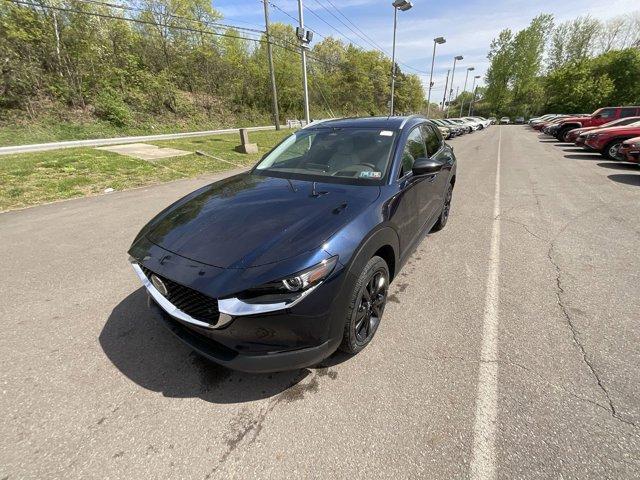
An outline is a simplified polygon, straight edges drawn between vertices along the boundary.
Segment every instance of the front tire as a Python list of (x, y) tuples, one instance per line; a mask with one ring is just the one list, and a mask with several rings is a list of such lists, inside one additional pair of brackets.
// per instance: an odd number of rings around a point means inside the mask
[(387, 264), (381, 257), (375, 256), (368, 261), (357, 280), (354, 284), (346, 314), (346, 320), (342, 343), (339, 348), (343, 351), (350, 354), (356, 354), (365, 348), (371, 341), (380, 323), (387, 299), (390, 275)]
[(611, 160), (622, 161), (623, 159), (618, 152), (621, 145), (623, 141), (621, 140), (614, 140), (607, 145), (604, 150), (603, 153), (605, 157), (611, 159)]
[(567, 137), (568, 133), (575, 127), (566, 127), (564, 128), (558, 132), (557, 138), (560, 142), (569, 143)]

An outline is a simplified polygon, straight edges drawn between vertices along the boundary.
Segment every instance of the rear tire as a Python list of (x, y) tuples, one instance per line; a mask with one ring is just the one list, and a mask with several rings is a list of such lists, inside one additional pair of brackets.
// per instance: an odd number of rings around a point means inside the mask
[(376, 332), (381, 320), (387, 300), (390, 275), (387, 263), (381, 257), (375, 256), (368, 261), (354, 285), (351, 294), (346, 314), (346, 320), (342, 342), (339, 349), (350, 354), (356, 354), (365, 348), (371, 341)]
[(445, 195), (445, 200), (439, 217), (436, 223), (431, 230), (431, 232), (436, 232), (442, 230), (446, 225), (449, 217), (452, 198), (453, 189), (453, 185), (449, 184), (447, 191)]

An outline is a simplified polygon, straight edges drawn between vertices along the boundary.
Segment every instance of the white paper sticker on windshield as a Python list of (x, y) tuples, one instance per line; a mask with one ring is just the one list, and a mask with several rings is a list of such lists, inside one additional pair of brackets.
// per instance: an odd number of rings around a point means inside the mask
[(393, 136), (393, 132), (392, 131), (388, 131), (384, 130), (380, 132), (380, 136)]
[(364, 171), (359, 174), (361, 178), (364, 178), (377, 179), (382, 177), (382, 173), (377, 171)]

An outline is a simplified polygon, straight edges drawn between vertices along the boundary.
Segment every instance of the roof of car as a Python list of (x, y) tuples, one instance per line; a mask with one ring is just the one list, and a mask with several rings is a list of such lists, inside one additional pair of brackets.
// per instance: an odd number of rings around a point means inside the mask
[(335, 119), (315, 122), (308, 128), (351, 128), (355, 127), (374, 128), (397, 130), (406, 127), (410, 127), (414, 125), (429, 120), (425, 117), (420, 115), (415, 115), (411, 116), (371, 117), (358, 117)]

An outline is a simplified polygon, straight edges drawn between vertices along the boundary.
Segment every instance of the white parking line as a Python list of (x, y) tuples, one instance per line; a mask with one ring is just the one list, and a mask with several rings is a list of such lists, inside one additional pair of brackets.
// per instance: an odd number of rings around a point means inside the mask
[(488, 273), (483, 325), (474, 428), (472, 457), (470, 469), (470, 476), (472, 480), (493, 480), (495, 476), (495, 446), (497, 422), (498, 384), (498, 335), (499, 315), (498, 311), (499, 299), (500, 247), (500, 180), (502, 127), (499, 127), (499, 135), (495, 187), (492, 231), (490, 251), (490, 264)]

